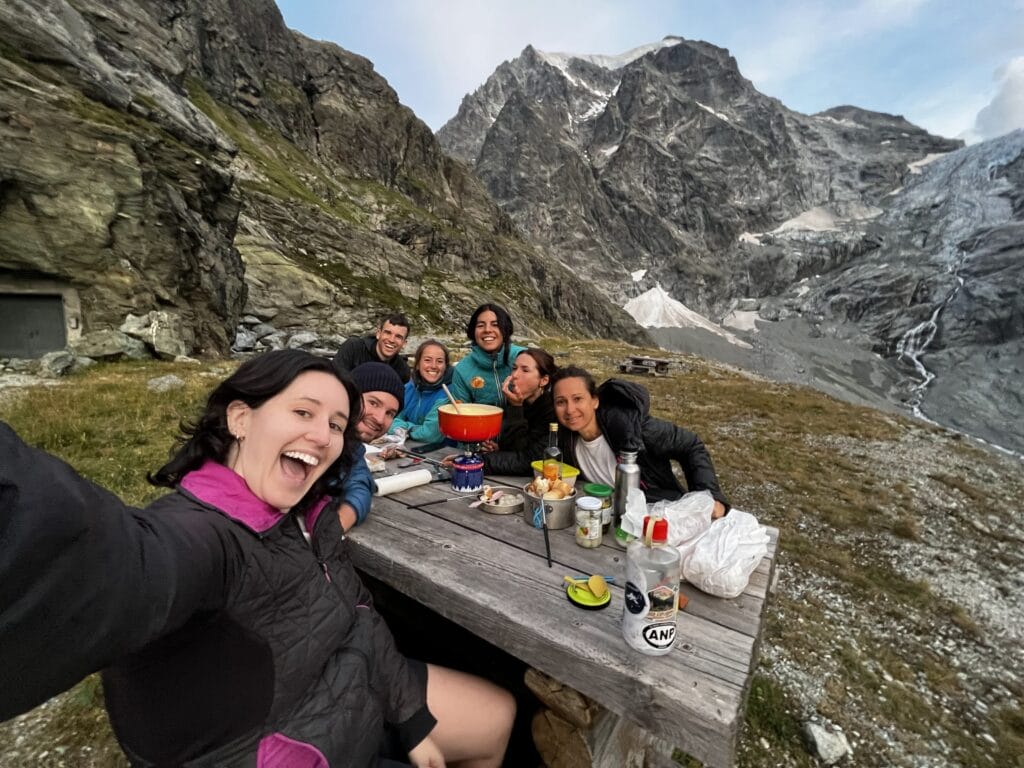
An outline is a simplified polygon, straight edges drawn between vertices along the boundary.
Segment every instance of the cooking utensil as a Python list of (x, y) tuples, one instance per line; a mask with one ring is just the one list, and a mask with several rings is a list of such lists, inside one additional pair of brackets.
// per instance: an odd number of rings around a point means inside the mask
[(490, 497), (486, 499), (482, 497), (476, 501), (470, 503), (469, 508), (476, 508), (485, 503), (492, 503), (498, 500), (504, 493), (500, 490), (493, 493)]
[(446, 384), (442, 383), (441, 386), (444, 392), (457, 413), (461, 413), (458, 403), (451, 393)]

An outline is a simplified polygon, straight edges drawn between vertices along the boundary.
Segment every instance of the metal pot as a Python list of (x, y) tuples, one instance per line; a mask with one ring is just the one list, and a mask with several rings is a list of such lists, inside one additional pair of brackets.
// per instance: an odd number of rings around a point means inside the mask
[(562, 499), (544, 499), (529, 492), (529, 484), (523, 488), (526, 499), (523, 509), (524, 519), (530, 525), (541, 529), (541, 518), (540, 507), (543, 506), (548, 528), (553, 530), (567, 528), (575, 523), (575, 507), (576, 491)]

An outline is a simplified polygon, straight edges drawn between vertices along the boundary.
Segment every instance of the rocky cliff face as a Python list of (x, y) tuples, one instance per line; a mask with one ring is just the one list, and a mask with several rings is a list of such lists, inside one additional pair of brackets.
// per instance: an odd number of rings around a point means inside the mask
[(916, 169), (886, 201), (884, 212), (870, 222), (832, 222), (833, 230), (796, 229), (759, 237), (761, 248), (781, 254), (826, 252), (841, 238), (854, 245), (857, 255), (832, 269), (805, 276), (793, 291), (761, 300), (761, 313), (776, 318), (801, 317), (823, 337), (845, 338), (891, 360), (906, 376), (889, 395), (930, 418), (1024, 454), (1024, 400), (1016, 383), (1024, 373), (1024, 151), (1024, 129), (938, 158)]
[(907, 175), (907, 163), (962, 144), (932, 136), (899, 118), (843, 106), (812, 117), (796, 113), (757, 91), (740, 73), (728, 51), (706, 43), (671, 37), (619, 57), (575, 56), (541, 53), (528, 46), (517, 60), (504, 63), (478, 91), (465, 98), (457, 115), (437, 133), (443, 147), (473, 165), (497, 201), (530, 236), (550, 247), (566, 263), (595, 273), (608, 294), (621, 303), (634, 292), (631, 272), (648, 269), (644, 290), (657, 281), (688, 306), (710, 313), (747, 289), (729, 275), (739, 236), (744, 232), (761, 232), (820, 204), (840, 214), (866, 214)]
[[(543, 53), (529, 47), (515, 60), (502, 64), (482, 87), (465, 98), (457, 115), (437, 133), (443, 147), (473, 165), (499, 204), (530, 235), (581, 274), (588, 274), (619, 305), (659, 283), (674, 298), (716, 320), (746, 309), (744, 323), (755, 351), (743, 352), (677, 332), (654, 332), (658, 340), (780, 375), (874, 402), (903, 403), (931, 418), (1020, 451), (1024, 445), (1024, 404), (1012, 385), (1022, 369), (1021, 188), (1019, 135), (963, 150), (961, 142), (933, 136), (901, 118), (844, 105), (812, 116), (797, 113), (759, 92), (742, 76), (729, 52), (706, 43), (669, 38), (617, 58)], [(790, 321), (786, 328), (768, 333), (764, 321)]]
[(576, 287), (568, 270), (525, 242), (465, 166), (444, 155), (428, 128), (409, 111), (367, 60), (329, 44), (312, 41), (287, 29), (270, 0), (99, 2), (92, 0), (11, 1), (0, 8), (0, 284), (16, 292), (19, 279), (49, 278), (78, 288), (85, 331), (119, 327), (128, 313), (169, 312), (195, 335), (194, 351), (225, 352), (243, 312), (272, 322), (279, 328), (315, 327), (326, 332), (363, 332), (383, 310), (401, 308), (413, 317), (418, 331), (461, 324), (470, 309), (485, 298), (506, 302), (523, 328), (537, 332), (563, 327), (582, 333), (642, 339), (633, 321), (587, 285)]

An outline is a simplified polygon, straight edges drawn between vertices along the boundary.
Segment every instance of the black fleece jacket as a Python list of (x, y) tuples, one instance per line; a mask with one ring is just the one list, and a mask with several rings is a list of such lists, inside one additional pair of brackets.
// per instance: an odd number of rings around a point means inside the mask
[[(729, 510), (730, 504), (720, 488), (714, 466), (705, 446), (696, 434), (669, 422), (650, 415), (650, 397), (647, 389), (635, 383), (610, 378), (598, 388), (599, 407), (597, 411), (598, 424), (610, 447), (618, 455), (625, 451), (636, 451), (641, 472), (641, 487), (649, 502), (678, 498), (685, 492), (707, 490)], [(580, 467), (575, 455), (579, 434), (560, 428), (560, 442), (565, 463)], [(672, 470), (671, 460), (678, 461), (686, 479), (686, 489), (681, 486)]]

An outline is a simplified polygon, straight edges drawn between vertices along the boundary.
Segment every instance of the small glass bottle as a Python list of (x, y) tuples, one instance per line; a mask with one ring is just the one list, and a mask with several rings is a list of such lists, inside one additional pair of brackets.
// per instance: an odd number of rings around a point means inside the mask
[(644, 536), (628, 545), (626, 559), (626, 578), (622, 627), (623, 636), (630, 647), (649, 655), (663, 655), (670, 652), (675, 642), (680, 574), (680, 553), (676, 547), (667, 545), (668, 535), (668, 522), (663, 519), (653, 519), (647, 515), (643, 523)]
[(545, 450), (542, 467), (542, 476), (551, 483), (555, 482), (561, 478), (561, 451), (558, 445), (558, 423), (550, 423), (548, 445)]

